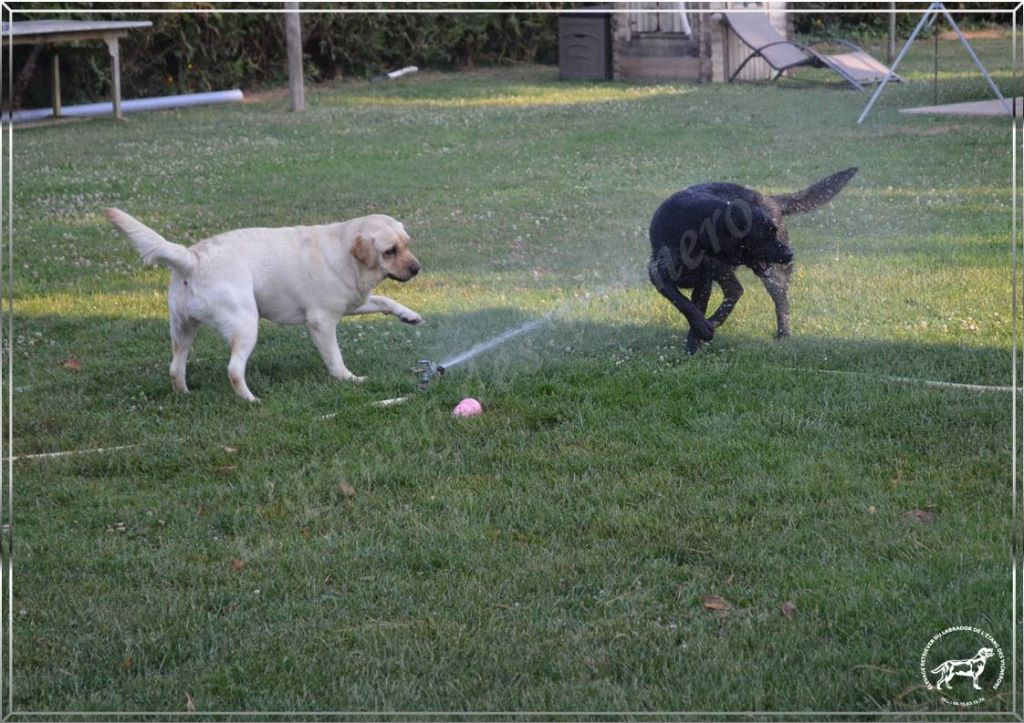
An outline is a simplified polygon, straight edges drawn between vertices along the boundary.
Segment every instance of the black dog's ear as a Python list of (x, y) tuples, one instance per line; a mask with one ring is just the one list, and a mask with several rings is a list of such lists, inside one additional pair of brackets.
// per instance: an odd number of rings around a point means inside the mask
[(764, 225), (764, 212), (740, 200), (731, 202), (713, 198), (701, 205), (704, 219), (701, 229), (708, 254), (724, 261), (737, 264), (748, 236), (756, 229)]
[(744, 238), (752, 242), (773, 241), (777, 240), (779, 235), (779, 225), (768, 211), (756, 206), (753, 210), (750, 229)]

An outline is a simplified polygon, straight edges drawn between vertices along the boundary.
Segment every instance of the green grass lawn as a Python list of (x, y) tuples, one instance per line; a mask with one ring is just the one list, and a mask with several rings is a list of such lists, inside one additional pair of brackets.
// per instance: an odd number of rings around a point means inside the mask
[[(775, 85), (647, 86), (558, 82), (555, 68), (533, 67), (451, 74), (427, 72), (392, 84), (345, 83), (311, 90), (306, 114), (289, 114), (283, 99), (16, 130), (14, 137), (14, 452), (18, 454), (136, 445), (119, 451), (14, 463), (14, 711), (184, 711), (188, 693), (199, 711), (951, 711), (920, 680), (917, 662), (929, 638), (950, 625), (975, 625), (993, 634), (1007, 653), (1007, 681), (973, 711), (1011, 711), (1011, 395), (895, 382), (892, 376), (986, 385), (1011, 384), (1011, 125), (1004, 119), (904, 117), (897, 108), (932, 103), (930, 40), (906, 60), (907, 86), (890, 87), (864, 126), (854, 124), (868, 97), (814, 72)], [(188, 243), (231, 227), (320, 223), (381, 211), (404, 221), (425, 271), (414, 282), (380, 289), (426, 317), (421, 328), (367, 317), (343, 321), (338, 333), (349, 368), (370, 378), (361, 386), (331, 380), (303, 328), (264, 325), (247, 376), (262, 405), (241, 403), (227, 382), (227, 347), (209, 328), (201, 332), (189, 368), (190, 396), (170, 390), (164, 270), (146, 268), (101, 216), (107, 205), (120, 206), (171, 239)], [(794, 337), (777, 343), (770, 300), (748, 270), (739, 272), (748, 292), (710, 346), (687, 358), (685, 320), (646, 283), (647, 223), (666, 195), (694, 182), (731, 179), (772, 193), (793, 190), (854, 164), (861, 172), (831, 206), (789, 222), (799, 268), (792, 289)], [(420, 395), (409, 370), (420, 357), (439, 360), (549, 311), (551, 323), (461, 367)], [(987, 90), (957, 43), (942, 43), (940, 102), (985, 98)], [(974, 43), (1004, 89), (1011, 90), (1010, 41)], [(456, 421), (449, 410), (466, 395), (482, 400), (483, 417)], [(381, 410), (372, 401), (408, 394), (408, 404)], [(728, 610), (706, 610), (707, 595), (725, 598)]]

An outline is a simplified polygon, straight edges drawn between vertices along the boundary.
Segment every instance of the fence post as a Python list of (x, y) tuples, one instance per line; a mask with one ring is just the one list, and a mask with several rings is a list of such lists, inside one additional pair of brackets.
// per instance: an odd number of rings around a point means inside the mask
[(305, 108), (303, 74), (301, 25), (298, 2), (285, 2), (285, 30), (287, 50), (289, 86), (291, 108), (292, 112), (302, 112)]

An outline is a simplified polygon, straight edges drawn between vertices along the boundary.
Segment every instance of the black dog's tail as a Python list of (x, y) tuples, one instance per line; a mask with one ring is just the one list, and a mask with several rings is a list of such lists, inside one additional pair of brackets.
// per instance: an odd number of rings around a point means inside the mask
[(821, 180), (802, 190), (789, 194), (783, 194), (772, 196), (772, 200), (779, 204), (783, 215), (787, 215), (811, 211), (825, 204), (841, 191), (849, 181), (858, 171), (858, 167), (852, 167)]

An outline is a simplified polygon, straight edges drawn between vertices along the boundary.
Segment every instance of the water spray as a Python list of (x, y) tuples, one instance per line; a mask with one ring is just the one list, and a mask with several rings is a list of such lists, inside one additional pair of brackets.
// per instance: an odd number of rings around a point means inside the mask
[(537, 318), (526, 321), (501, 333), (490, 339), (475, 344), (469, 349), (449, 357), (437, 363), (427, 359), (419, 360), (413, 372), (420, 376), (417, 388), (421, 391), (425, 391), (434, 379), (444, 376), (447, 370), (506, 343), (512, 339), (534, 331), (572, 308), (584, 307), (597, 298), (602, 298), (610, 292), (629, 288), (633, 284), (614, 284), (594, 292), (588, 293), (581, 298), (576, 298)]

